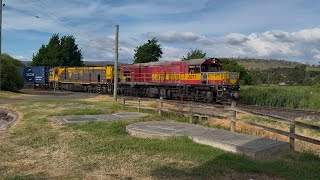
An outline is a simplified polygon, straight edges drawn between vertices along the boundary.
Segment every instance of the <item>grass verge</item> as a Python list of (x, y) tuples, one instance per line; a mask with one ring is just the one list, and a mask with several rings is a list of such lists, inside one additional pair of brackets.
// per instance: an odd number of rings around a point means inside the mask
[[(79, 100), (41, 100), (11, 105), (23, 115), (16, 125), (9, 129), (1, 136), (0, 157), (0, 179), (7, 179), (127, 179), (208, 179), (224, 177), (230, 175), (246, 179), (254, 177), (258, 179), (268, 179), (276, 177), (290, 179), (317, 179), (320, 175), (318, 168), (320, 164), (320, 158), (309, 153), (291, 153), (266, 161), (256, 161), (243, 156), (233, 154), (208, 146), (196, 144), (186, 137), (172, 138), (166, 140), (148, 139), (142, 139), (129, 136), (125, 130), (126, 125), (138, 121), (161, 120), (169, 119), (184, 122), (188, 119), (174, 116), (161, 117), (155, 112), (151, 112), (149, 117), (135, 120), (116, 122), (92, 122), (62, 126), (49, 120), (49, 116), (64, 115), (74, 115), (108, 113), (127, 111), (135, 111), (115, 104), (106, 99), (99, 101)], [(78, 105), (83, 104), (90, 106), (84, 109), (70, 108), (70, 104)], [(69, 104), (67, 108), (56, 108), (64, 104)]]

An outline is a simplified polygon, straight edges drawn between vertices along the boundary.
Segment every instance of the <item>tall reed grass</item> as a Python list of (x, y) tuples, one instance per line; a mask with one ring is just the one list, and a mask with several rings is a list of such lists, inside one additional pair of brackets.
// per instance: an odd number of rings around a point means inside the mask
[(257, 105), (264, 106), (281, 108), (300, 109), (320, 110), (320, 87), (306, 86), (242, 86), (241, 89), (241, 94), (240, 103), (248, 105)]

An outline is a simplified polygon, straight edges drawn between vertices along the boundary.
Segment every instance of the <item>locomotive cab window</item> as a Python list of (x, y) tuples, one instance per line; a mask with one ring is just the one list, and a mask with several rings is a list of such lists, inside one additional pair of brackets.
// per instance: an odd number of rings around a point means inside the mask
[(191, 74), (200, 73), (200, 66), (190, 65), (188, 69), (188, 72)]
[(188, 71), (190, 74), (194, 74), (195, 72), (195, 66), (189, 66)]
[(131, 80), (131, 72), (129, 71), (124, 71), (123, 74), (124, 77), (126, 82), (130, 82)]
[(220, 68), (215, 64), (211, 64), (209, 70), (209, 72), (219, 72), (220, 70)]
[(209, 70), (209, 68), (210, 70), (209, 65), (205, 64), (206, 65), (202, 65), (201, 68), (201, 72), (211, 72)]

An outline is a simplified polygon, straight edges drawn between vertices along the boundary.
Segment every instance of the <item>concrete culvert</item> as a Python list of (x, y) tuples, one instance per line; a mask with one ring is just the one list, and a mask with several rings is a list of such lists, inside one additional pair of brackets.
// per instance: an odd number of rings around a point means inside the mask
[(4, 131), (5, 130), (9, 127), (16, 121), (18, 116), (13, 112), (9, 110), (4, 109), (0, 109), (0, 132)]

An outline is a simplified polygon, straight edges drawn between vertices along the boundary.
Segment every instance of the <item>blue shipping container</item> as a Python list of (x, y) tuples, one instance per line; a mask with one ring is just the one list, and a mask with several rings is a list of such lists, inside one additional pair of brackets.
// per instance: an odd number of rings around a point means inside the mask
[(50, 69), (49, 67), (45, 66), (38, 66), (36, 67), (31, 67), (33, 72), (34, 72), (34, 83), (37, 84), (48, 84), (49, 69)]
[(30, 83), (34, 83), (35, 79), (35, 75), (31, 67), (21, 67), (19, 70), (20, 74), (21, 74), (25, 81), (26, 82)]

